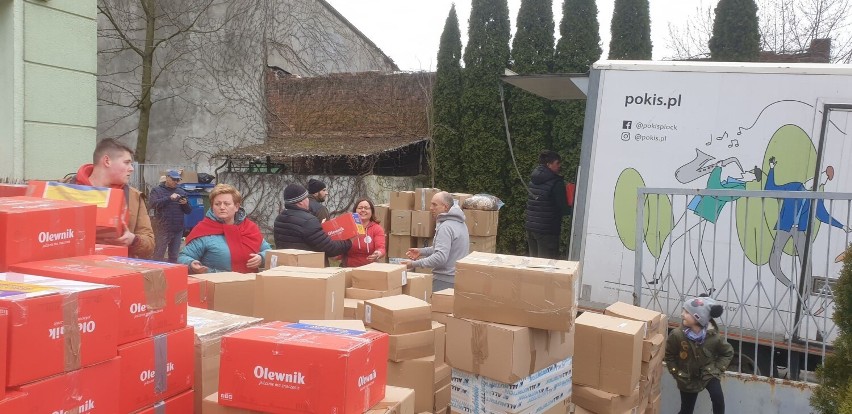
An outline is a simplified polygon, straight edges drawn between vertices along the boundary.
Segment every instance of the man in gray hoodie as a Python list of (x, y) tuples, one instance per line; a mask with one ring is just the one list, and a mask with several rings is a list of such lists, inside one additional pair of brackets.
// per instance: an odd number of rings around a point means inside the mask
[(469, 254), (469, 235), (465, 220), (465, 216), (460, 207), (455, 205), (452, 196), (446, 192), (439, 192), (432, 197), (429, 210), (436, 219), (437, 224), (433, 243), (431, 247), (409, 249), (406, 254), (410, 261), (403, 261), (410, 269), (424, 267), (433, 269), (433, 292), (454, 287), (455, 268), (456, 262)]

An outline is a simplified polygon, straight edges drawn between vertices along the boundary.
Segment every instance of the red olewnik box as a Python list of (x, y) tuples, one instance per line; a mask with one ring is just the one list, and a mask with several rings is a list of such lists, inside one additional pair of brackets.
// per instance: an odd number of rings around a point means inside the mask
[(25, 196), (27, 191), (28, 186), (25, 184), (16, 184), (0, 183), (0, 197), (4, 197)]
[(26, 394), (22, 401), (23, 411), (9, 411), (9, 413), (61, 413), (110, 414), (119, 413), (119, 395), (114, 388), (119, 379), (119, 358), (114, 358), (106, 362), (44, 379), (21, 386), (16, 389)]
[(0, 197), (0, 271), (6, 271), (10, 265), (24, 262), (91, 254), (94, 249), (96, 234), (95, 218), (96, 210), (95, 206), (76, 202), (58, 201), (29, 197)]
[(134, 414), (191, 414), (194, 409), (194, 394), (192, 390), (190, 390), (167, 400), (156, 403), (152, 406), (135, 412)]
[(187, 303), (187, 267), (183, 265), (113, 256), (92, 255), (79, 257), (27, 263), (14, 265), (14, 271), (80, 281), (118, 286), (120, 290), (120, 298), (118, 344), (122, 344), (178, 329), (186, 326)]
[(281, 322), (270, 322), (225, 335), (221, 341), (219, 399), (221, 405), (270, 413), (314, 412), (319, 413), (363, 413), (383, 399), (387, 377), (388, 335), (377, 331), (363, 331)]
[(8, 312), (5, 308), (0, 308), (0, 400), (4, 400), (6, 393), (6, 380), (7, 364), (8, 334)]
[(0, 307), (9, 313), (8, 351), (7, 386), (12, 387), (39, 379), (107, 361), (116, 356), (117, 348), (119, 293), (116, 287), (16, 273), (0, 273)]
[(40, 181), (34, 180), (28, 182), (27, 196), (56, 200), (72, 201), (96, 205), (97, 209), (96, 225), (99, 231), (103, 232), (105, 236), (113, 236), (123, 234), (127, 222), (128, 212), (124, 191), (120, 189), (104, 187), (99, 187), (71, 184), (52, 181)]
[(116, 256), (127, 257), (129, 253), (128, 246), (120, 246), (103, 244), (99, 244), (95, 243), (94, 252), (93, 254), (97, 255)]
[(347, 213), (333, 219), (328, 220), (322, 223), (322, 228), (332, 240), (347, 240), (357, 236), (365, 234), (365, 229), (361, 221), (360, 216), (356, 213), (349, 214)]
[(121, 375), (119, 393), (121, 398), (120, 407), (122, 413), (129, 413), (151, 406), (160, 401), (166, 400), (192, 388), (194, 381), (194, 365), (195, 355), (193, 327), (185, 328), (120, 346), (118, 352), (121, 359)]

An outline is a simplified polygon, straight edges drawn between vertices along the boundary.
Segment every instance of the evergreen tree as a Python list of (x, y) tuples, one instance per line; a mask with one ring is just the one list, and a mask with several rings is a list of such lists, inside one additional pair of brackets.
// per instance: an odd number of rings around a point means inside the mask
[(464, 56), (465, 68), (463, 72), (462, 113), (462, 150), (464, 178), (467, 192), (485, 192), (504, 198), (507, 176), (507, 160), (508, 148), (506, 143), (498, 85), (499, 79), (509, 62), (509, 50), (510, 28), (507, 0), (473, 0), (469, 22), (468, 42), (465, 48)]
[(819, 385), (814, 391), (811, 398), (811, 405), (823, 414), (852, 413), (852, 358), (852, 247), (846, 250), (844, 264), (837, 282), (834, 288), (835, 304), (833, 319), (838, 330), (838, 336), (834, 343), (834, 352), (825, 358), (822, 365), (817, 370)]
[(709, 46), (712, 60), (719, 61), (757, 61), (760, 51), (760, 38), (756, 3), (752, 0), (720, 0), (715, 9), (715, 18), (713, 24), (713, 32), (709, 42)]
[[(520, 178), (512, 165), (507, 173), (507, 181), (509, 198), (506, 203), (504, 217), (500, 222), (500, 251), (507, 253), (524, 255), (528, 251), (524, 226), (525, 217), (524, 213), (528, 192), (527, 188), (528, 174), (537, 163), (540, 150), (551, 148), (550, 131), (553, 117), (550, 102), (546, 99), (518, 89), (508, 91), (511, 111), (509, 123), (515, 159), (522, 176)], [(538, 74), (551, 72), (554, 50), (554, 22), (552, 10), (552, 0), (522, 0), (517, 19), (517, 31), (513, 40), (511, 54), (513, 70), (520, 74)]]
[(650, 60), (652, 56), (652, 49), (650, 25), (649, 0), (616, 0), (611, 24), (611, 37), (609, 55), (609, 59), (618, 60)]
[[(560, 38), (557, 44), (553, 70), (560, 73), (585, 73), (589, 71), (592, 64), (600, 59), (602, 53), (597, 16), (598, 12), (595, 0), (565, 0), (563, 4), (563, 13), (560, 28)], [(561, 154), (563, 161), (562, 170), (567, 182), (575, 181), (579, 164), (586, 103), (582, 101), (553, 103), (555, 115), (551, 134), (553, 143), (552, 149)], [(570, 217), (563, 220), (563, 229), (560, 250), (564, 253), (567, 248), (567, 243), (570, 232)]]
[(449, 191), (459, 191), (463, 190), (461, 181), (463, 160), (461, 156), (462, 142), (460, 130), (461, 115), (460, 110), (461, 106), (462, 84), (461, 55), (462, 49), (458, 17), (453, 3), (448, 16), (440, 40), (437, 58), (436, 79), (432, 97), (433, 113), (433, 130), (432, 135), (435, 164), (435, 182), (437, 187)]

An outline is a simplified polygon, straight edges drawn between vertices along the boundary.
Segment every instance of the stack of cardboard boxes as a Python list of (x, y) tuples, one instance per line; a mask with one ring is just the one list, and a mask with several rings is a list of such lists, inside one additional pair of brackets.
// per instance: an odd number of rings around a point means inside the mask
[(576, 323), (577, 348), (575, 354), (574, 381), (574, 400), (579, 412), (589, 412), (601, 414), (644, 413), (659, 414), (660, 405), (660, 383), (662, 368), (664, 334), (667, 324), (660, 313), (617, 302), (607, 308), (604, 315), (587, 312), (578, 317)]
[[(109, 256), (94, 255), (16, 264), (10, 269), (14, 272), (51, 277), (64, 280), (116, 286), (117, 299), (110, 297), (101, 300), (120, 304), (115, 312), (118, 326), (117, 334), (118, 354), (117, 365), (121, 375), (112, 385), (118, 384), (118, 393), (113, 393), (119, 403), (117, 413), (131, 413), (157, 408), (180, 411), (177, 407), (193, 407), (194, 360), (193, 329), (187, 326), (187, 266)], [(96, 331), (102, 327), (98, 324), (80, 320), (79, 325), (81, 332), (89, 330)], [(65, 335), (58, 340), (69, 343), (74, 337)], [(56, 328), (68, 332), (68, 321)], [(73, 307), (62, 308), (69, 315), (73, 315)], [(77, 349), (77, 345), (69, 344), (70, 349)]]
[(453, 369), (453, 383), (451, 393), (452, 411), (456, 413), (567, 413), (570, 405), (574, 348), (574, 317), (576, 310), (574, 287), (577, 263), (475, 252), (457, 263), (452, 315), (447, 316), (447, 334), (446, 357)]

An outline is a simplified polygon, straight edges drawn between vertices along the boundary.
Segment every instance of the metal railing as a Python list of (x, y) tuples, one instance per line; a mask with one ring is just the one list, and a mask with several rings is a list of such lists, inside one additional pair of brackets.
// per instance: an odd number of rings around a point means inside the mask
[(852, 193), (835, 193), (800, 191), (698, 190), (666, 188), (639, 188), (637, 204), (634, 304), (663, 312), (674, 322), (679, 320), (685, 297), (707, 293), (725, 307), (725, 312), (717, 321), (721, 333), (731, 340), (738, 341), (736, 366), (740, 372), (798, 379), (800, 370), (812, 371), (832, 349), (832, 344), (838, 333), (832, 317), (834, 312), (834, 286), (842, 266), (838, 259), (850, 244), (849, 224), (852, 213)]

